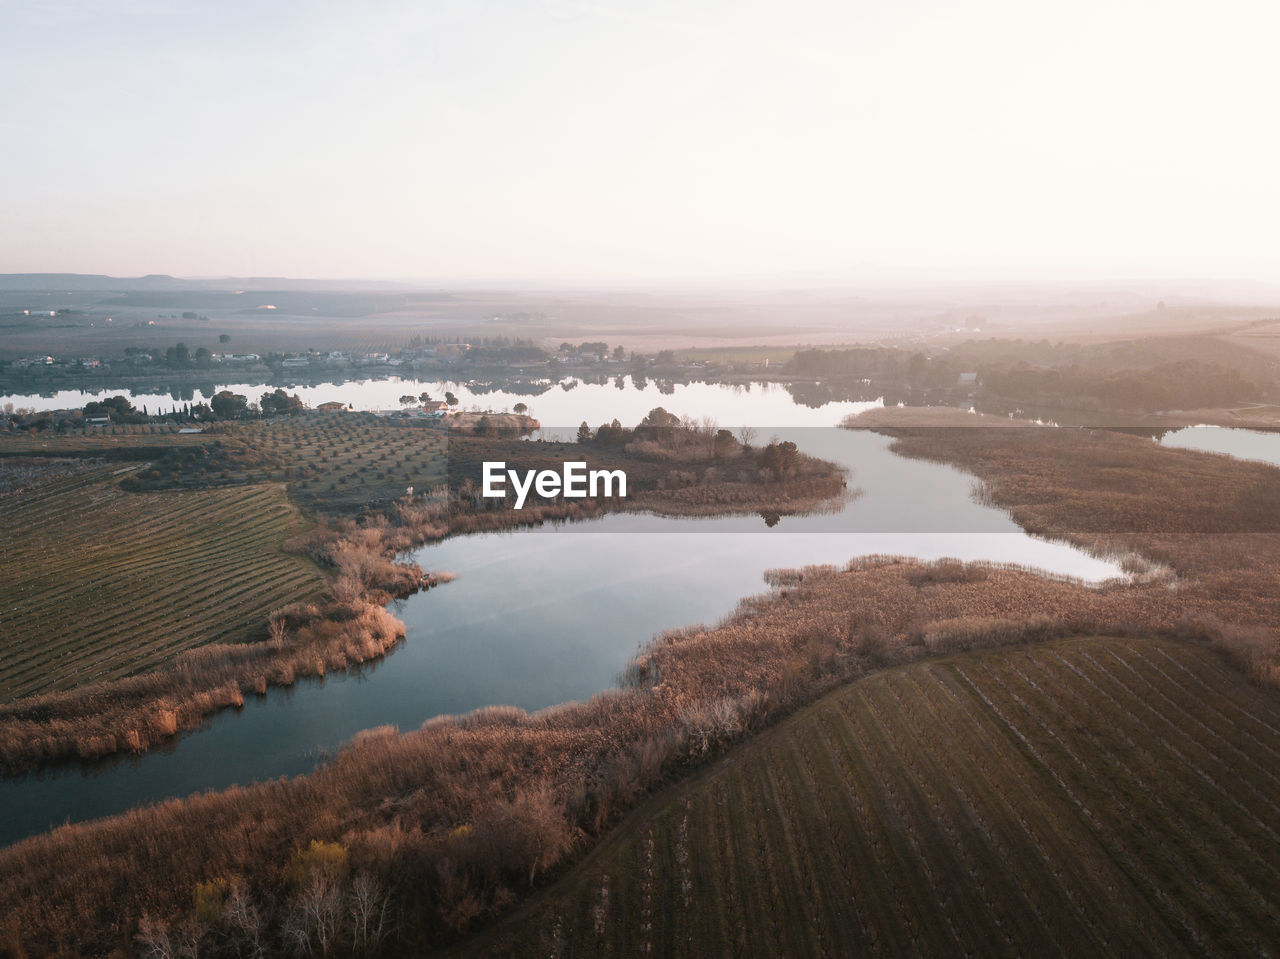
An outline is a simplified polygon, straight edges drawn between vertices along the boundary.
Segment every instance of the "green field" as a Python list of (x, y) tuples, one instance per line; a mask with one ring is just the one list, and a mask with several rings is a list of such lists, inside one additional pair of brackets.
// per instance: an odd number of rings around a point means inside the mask
[(280, 552), (281, 542), (306, 524), (280, 484), (262, 483), (217, 489), (126, 493), (117, 484), (128, 464), (79, 463), (77, 469), (35, 466), (30, 460), (12, 459), (1, 464), (6, 474), (20, 473), (20, 479), (0, 487), (0, 701), (126, 675), (151, 668), (183, 650), (210, 642), (263, 638), (270, 610), (317, 593), (323, 581), (312, 562)]
[(680, 956), (1010, 955), (1137, 956), (1266, 954), (1280, 942), (1280, 694), (1255, 686), (1205, 648), (1168, 641), (1089, 639), (960, 656), (893, 669), (853, 683), (733, 751), (704, 773), (651, 797), (581, 863), (500, 926), (463, 946), (463, 955)]

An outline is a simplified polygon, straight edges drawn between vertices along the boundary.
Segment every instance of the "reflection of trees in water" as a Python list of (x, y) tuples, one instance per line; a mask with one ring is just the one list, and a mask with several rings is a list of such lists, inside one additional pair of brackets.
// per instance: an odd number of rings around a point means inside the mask
[(1051, 423), (1065, 427), (1090, 427), (1150, 438), (1157, 441), (1180, 426), (1159, 426), (1134, 424), (1133, 419), (1141, 419), (1141, 414), (1121, 414), (1084, 409), (1076, 409), (1053, 406), (1022, 404), (1006, 399), (979, 398), (971, 403), (976, 411), (982, 414)]
[(881, 391), (886, 406), (895, 406), (901, 404), (909, 404), (910, 396), (910, 391), (904, 387), (893, 385), (885, 385)]
[(788, 382), (784, 387), (796, 404), (816, 409), (837, 401), (853, 401), (870, 402), (887, 393), (883, 386), (863, 382), (839, 383), (807, 382)]
[(539, 396), (551, 390), (556, 384), (550, 380), (543, 378), (536, 379), (522, 378), (498, 378), (487, 380), (474, 380), (466, 381), (463, 385), (474, 395), (484, 395), (497, 392), (501, 392), (529, 396)]
[(819, 408), (830, 402), (833, 396), (833, 391), (826, 385), (819, 383), (798, 383), (788, 383), (785, 388), (795, 403), (811, 408)]

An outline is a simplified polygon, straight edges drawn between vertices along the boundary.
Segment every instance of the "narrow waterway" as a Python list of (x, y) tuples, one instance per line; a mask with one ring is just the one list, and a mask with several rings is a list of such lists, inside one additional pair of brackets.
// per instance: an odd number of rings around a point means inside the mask
[(1169, 432), (1160, 439), (1161, 444), (1171, 447), (1219, 453), (1240, 459), (1258, 461), (1280, 466), (1280, 432), (1272, 432), (1215, 426), (1193, 426)]

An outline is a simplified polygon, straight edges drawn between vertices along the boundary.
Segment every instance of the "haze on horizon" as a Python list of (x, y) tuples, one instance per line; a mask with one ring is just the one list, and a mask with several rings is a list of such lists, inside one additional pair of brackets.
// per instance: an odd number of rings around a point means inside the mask
[(675, 280), (877, 283), (1210, 278), (1280, 285), (1279, 188), (1271, 47), (1280, 18), (1263, 2), (1149, 4), (1128, 0), (1045, 5), (992, 0), (890, 4), (712, 2), (625, 4), (614, 0), (402, 3), (8, 0), (0, 72), (0, 223), (0, 272), (481, 279), (493, 276), (594, 283)]

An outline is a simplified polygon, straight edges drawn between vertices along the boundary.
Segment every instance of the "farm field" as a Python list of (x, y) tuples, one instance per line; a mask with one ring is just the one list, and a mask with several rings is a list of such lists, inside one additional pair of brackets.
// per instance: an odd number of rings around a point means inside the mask
[(203, 434), (180, 434), (172, 424), (126, 424), (62, 435), (16, 434), (0, 438), (0, 453), (48, 456), (99, 456), (116, 461), (143, 461), (147, 464), (134, 475), (131, 482), (139, 489), (190, 489), (269, 482), (287, 482), (291, 496), (303, 509), (339, 513), (389, 505), (411, 485), (421, 490), (446, 481), (447, 438), (443, 430), (389, 423), (371, 414), (343, 412), (313, 412), (297, 416), (280, 416), (260, 421), (219, 423), (208, 426)]
[(391, 424), (371, 414), (334, 412), (277, 418), (237, 427), (235, 435), (265, 455), (260, 469), (266, 478), (288, 482), (294, 499), (305, 509), (327, 512), (352, 512), (366, 506), (386, 507), (413, 485), (419, 492), (446, 481), (447, 437), (443, 430)]
[(725, 756), (702, 774), (655, 795), (627, 817), (608, 840), (504, 923), (459, 948), (458, 955), (1079, 955), (1262, 955), (1280, 943), (1280, 811), (1276, 800), (1280, 759), (1280, 695), (1256, 686), (1204, 647), (1164, 640), (1090, 638), (956, 656), (878, 672), (842, 688)]
[(324, 578), (309, 560), (283, 553), (279, 545), (306, 524), (280, 484), (262, 483), (220, 489), (129, 493), (118, 488), (120, 465), (81, 460), (73, 468), (50, 466), (44, 473), (28, 459), (0, 460), (0, 475), (18, 474), (19, 481), (0, 487), (0, 696), (0, 702), (149, 670), (184, 650), (204, 644), (263, 638), (269, 611), (317, 593)]
[(209, 433), (183, 434), (175, 424), (160, 424), (116, 424), (100, 428), (85, 427), (62, 433), (54, 433), (42, 431), (6, 433), (2, 438), (1, 451), (7, 454), (15, 453), (41, 456), (94, 455), (126, 457), (139, 450), (145, 456), (145, 448), (180, 446), (204, 446), (213, 439)]

